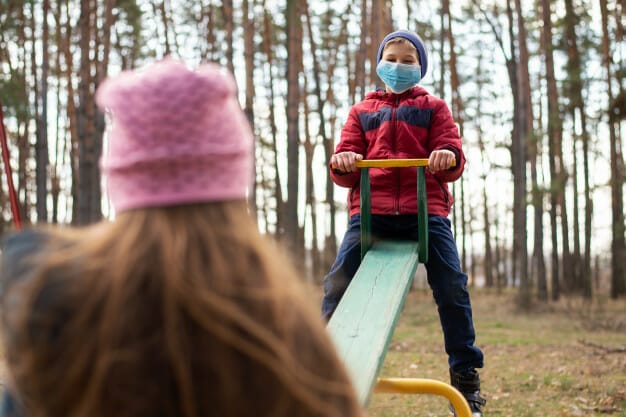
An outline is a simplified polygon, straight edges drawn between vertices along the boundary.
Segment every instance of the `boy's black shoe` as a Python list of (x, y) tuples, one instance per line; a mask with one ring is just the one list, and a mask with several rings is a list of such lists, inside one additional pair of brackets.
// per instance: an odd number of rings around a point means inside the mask
[(461, 392), (467, 401), (472, 413), (472, 417), (483, 417), (482, 408), (486, 403), (486, 400), (480, 396), (480, 381), (478, 372), (475, 369), (464, 373), (456, 373), (450, 369), (450, 373), (451, 385)]

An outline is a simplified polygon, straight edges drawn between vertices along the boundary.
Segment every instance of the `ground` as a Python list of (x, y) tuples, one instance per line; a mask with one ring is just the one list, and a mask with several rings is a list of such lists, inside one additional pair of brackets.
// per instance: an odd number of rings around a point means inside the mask
[[(577, 298), (564, 299), (556, 303), (534, 306), (530, 313), (522, 313), (516, 309), (514, 291), (501, 294), (482, 289), (471, 291), (478, 345), (485, 353), (485, 368), (480, 371), (484, 395), (488, 401), (485, 411), (485, 417), (556, 417), (599, 416), (626, 417), (626, 300), (615, 301), (600, 297), (588, 304)], [(429, 290), (417, 289), (410, 293), (380, 375), (387, 377), (431, 378), (447, 382), (449, 378), (442, 337), (435, 306)], [(374, 394), (369, 406), (370, 416), (383, 417), (447, 417), (451, 415), (444, 398), (424, 395)]]
[[(575, 298), (533, 307), (530, 313), (519, 312), (515, 306), (515, 293), (511, 291), (500, 294), (483, 289), (471, 291), (478, 345), (485, 353), (485, 367), (481, 372), (483, 395), (488, 401), (485, 411), (485, 417), (626, 417), (626, 300), (612, 301), (605, 297), (597, 297), (591, 304)], [(410, 292), (380, 376), (426, 378), (448, 381), (448, 370), (436, 308), (429, 290), (419, 288)], [(374, 394), (367, 410), (372, 417), (450, 417), (447, 402), (444, 398), (426, 395)], [(0, 359), (0, 381), (5, 379), (5, 363)]]

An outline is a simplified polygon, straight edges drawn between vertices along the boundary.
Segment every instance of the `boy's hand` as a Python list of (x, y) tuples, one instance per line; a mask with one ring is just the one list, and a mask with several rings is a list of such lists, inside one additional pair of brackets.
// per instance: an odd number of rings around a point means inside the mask
[(443, 149), (445, 150), (438, 150), (434, 151), (430, 154), (429, 161), (429, 170), (433, 172), (439, 171), (446, 170), (452, 167), (455, 163), (455, 155), (452, 151)]
[(356, 161), (363, 160), (363, 155), (358, 154), (354, 152), (348, 151), (346, 152), (340, 152), (332, 155), (330, 161), (332, 169), (341, 173), (350, 173), (356, 171)]

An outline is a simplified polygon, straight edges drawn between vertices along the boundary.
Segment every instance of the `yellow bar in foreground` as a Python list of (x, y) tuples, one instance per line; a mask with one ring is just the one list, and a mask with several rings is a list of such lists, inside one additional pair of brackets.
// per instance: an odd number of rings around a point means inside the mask
[(374, 392), (381, 393), (398, 393), (413, 394), (417, 393), (432, 394), (442, 396), (448, 399), (456, 411), (457, 417), (472, 417), (471, 411), (467, 402), (460, 392), (450, 385), (436, 380), (412, 378), (379, 378)]
[(368, 168), (375, 167), (373, 168), (394, 167), (424, 167), (428, 166), (428, 159), (373, 159), (367, 160), (356, 161), (356, 168)]
[[(402, 167), (427, 167), (429, 159), (425, 158), (418, 159), (375, 159), (356, 161), (355, 164), (357, 168), (379, 168)], [(456, 166), (456, 161), (453, 161), (451, 167)]]

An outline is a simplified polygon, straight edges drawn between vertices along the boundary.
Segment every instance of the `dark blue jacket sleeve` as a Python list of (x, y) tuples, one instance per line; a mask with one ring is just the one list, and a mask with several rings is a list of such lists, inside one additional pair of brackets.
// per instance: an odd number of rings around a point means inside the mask
[[(15, 332), (24, 331), (24, 329), (11, 329), (6, 324), (7, 316), (11, 314), (11, 310), (21, 303), (21, 297), (17, 288), (15, 292), (11, 294), (11, 290), (18, 283), (26, 281), (33, 277), (35, 264), (31, 261), (35, 255), (41, 252), (45, 239), (43, 233), (30, 230), (9, 235), (2, 241), (2, 260), (0, 270), (0, 305), (2, 309), (5, 323), (3, 327), (3, 344), (9, 343)], [(12, 387), (5, 385), (0, 404), (0, 417), (24, 417), (23, 408)]]
[(9, 235), (3, 239), (2, 246), (2, 259), (0, 271), (0, 299), (3, 300), (11, 286), (32, 276), (35, 265), (30, 261), (33, 256), (41, 252), (42, 246), (45, 240), (43, 233), (31, 230), (15, 233)]
[(0, 404), (0, 417), (24, 417), (23, 409), (20, 403), (15, 398), (10, 390), (5, 387)]

